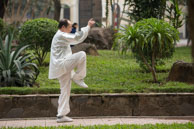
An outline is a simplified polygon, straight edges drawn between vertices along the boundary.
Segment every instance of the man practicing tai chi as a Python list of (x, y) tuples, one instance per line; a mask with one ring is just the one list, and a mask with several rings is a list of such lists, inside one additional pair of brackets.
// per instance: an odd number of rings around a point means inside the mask
[[(78, 85), (82, 87), (86, 88), (89, 87), (85, 84), (83, 79), (86, 77), (86, 56), (85, 52), (81, 51), (73, 54), (72, 53), (70, 45), (75, 45), (84, 41), (88, 35), (88, 33), (90, 29), (94, 23), (96, 22), (91, 19), (88, 21), (88, 25), (85, 27), (81, 28), (81, 31), (74, 34), (70, 33), (72, 29), (72, 24), (69, 20), (65, 19), (59, 21), (58, 30), (54, 36), (52, 41), (50, 57), (49, 72), (49, 79), (53, 79), (57, 78), (59, 80), (60, 86), (60, 94), (58, 102), (58, 107), (57, 122), (65, 122), (72, 121), (74, 120), (66, 116), (70, 111), (69, 102), (70, 95), (71, 89), (71, 80), (72, 80)], [(76, 70), (74, 73), (74, 68), (76, 68)]]

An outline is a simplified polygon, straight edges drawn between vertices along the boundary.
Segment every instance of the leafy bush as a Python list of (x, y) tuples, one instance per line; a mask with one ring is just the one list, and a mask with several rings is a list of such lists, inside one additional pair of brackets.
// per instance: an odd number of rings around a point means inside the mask
[(57, 23), (57, 21), (45, 18), (40, 18), (38, 19), (30, 20), (24, 23), (24, 24), (21, 28), (21, 30), (19, 38), (20, 43), (24, 44), (28, 44), (32, 45), (32, 51), (33, 49), (35, 53), (34, 53), (37, 58), (39, 65), (43, 65), (43, 63), (48, 51), (50, 51), (51, 43), (53, 37), (57, 30), (58, 21)]
[(133, 26), (129, 26), (117, 34), (116, 42), (115, 43), (119, 42), (120, 44), (120, 49), (122, 52), (122, 54), (124, 54), (131, 48), (132, 51), (135, 56), (137, 61), (140, 63), (145, 65), (150, 72), (152, 72), (154, 82), (157, 82), (156, 73), (156, 66), (159, 62), (160, 60), (165, 58), (169, 58), (173, 55), (174, 49), (174, 42), (179, 39), (178, 35), (178, 31), (173, 27), (167, 23), (162, 20), (160, 20), (153, 18), (149, 18), (151, 19), (145, 19), (138, 22)]
[(32, 86), (34, 83), (39, 73), (38, 69), (36, 65), (37, 64), (31, 63), (33, 60), (32, 58), (31, 60), (32, 55), (28, 53), (23, 53), (24, 51), (29, 45), (21, 46), (16, 47), (14, 51), (10, 50), (12, 49), (11, 45), (13, 38), (13, 34), (9, 33), (6, 37), (5, 42), (4, 44), (1, 38), (0, 39), (0, 86)]

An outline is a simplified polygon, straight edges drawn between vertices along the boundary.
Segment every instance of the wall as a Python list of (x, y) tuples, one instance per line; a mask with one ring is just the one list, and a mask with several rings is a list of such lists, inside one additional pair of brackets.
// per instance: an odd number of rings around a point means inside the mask
[(90, 18), (94, 18), (95, 21), (101, 24), (102, 16), (102, 7), (101, 0), (79, 0), (79, 27), (85, 27), (87, 25), (88, 21)]
[[(142, 93), (137, 94), (97, 94), (71, 95), (70, 102), (71, 111), (69, 115), (72, 116), (194, 116), (194, 93), (179, 93), (181, 94), (171, 93), (168, 94), (164, 93), (148, 93), (150, 94)], [(22, 96), (16, 95), (0, 95), (0, 118), (19, 118), (42, 117), (55, 117), (57, 112), (57, 107), (58, 95), (20, 95)]]

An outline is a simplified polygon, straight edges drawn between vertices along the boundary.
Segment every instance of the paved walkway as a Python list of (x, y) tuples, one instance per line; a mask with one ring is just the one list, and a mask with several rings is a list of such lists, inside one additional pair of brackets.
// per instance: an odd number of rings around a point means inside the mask
[(179, 123), (186, 123), (190, 122), (194, 123), (194, 116), (186, 117), (120, 117), (116, 116), (118, 117), (92, 117), (78, 118), (80, 117), (74, 118), (74, 122), (57, 123), (55, 118), (45, 118), (27, 119), (0, 119), (0, 128), (3, 127), (21, 127), (40, 126), (44, 127), (47, 126), (60, 126), (73, 125), (77, 126), (82, 125), (82, 126), (95, 125), (102, 125), (106, 124), (106, 125), (125, 124), (142, 124), (140, 125), (147, 124), (151, 124), (162, 123), (166, 124)]

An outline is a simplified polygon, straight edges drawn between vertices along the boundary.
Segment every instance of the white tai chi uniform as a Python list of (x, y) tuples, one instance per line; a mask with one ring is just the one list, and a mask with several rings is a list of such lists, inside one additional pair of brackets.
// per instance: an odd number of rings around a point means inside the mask
[[(84, 78), (86, 75), (86, 56), (85, 52), (82, 51), (77, 53), (72, 54), (72, 53), (70, 45), (75, 45), (84, 41), (88, 35), (90, 28), (88, 25), (87, 27), (83, 27), (80, 32), (76, 32), (75, 34), (67, 33), (63, 32), (59, 30), (57, 32), (54, 36), (52, 41), (50, 57), (49, 72), (49, 79), (53, 79), (57, 78), (59, 80), (60, 86), (60, 91), (61, 93), (59, 97), (58, 104), (58, 113), (57, 115), (58, 117), (67, 115), (70, 111), (69, 102), (71, 87), (71, 79), (79, 80)], [(74, 72), (73, 68), (77, 68), (76, 72)]]

